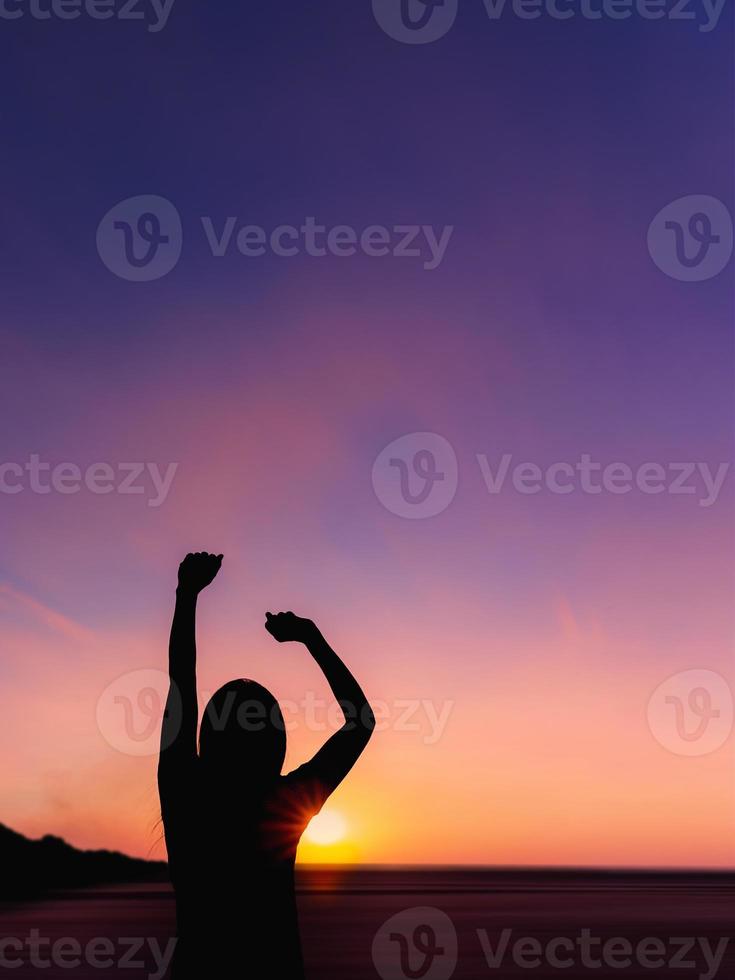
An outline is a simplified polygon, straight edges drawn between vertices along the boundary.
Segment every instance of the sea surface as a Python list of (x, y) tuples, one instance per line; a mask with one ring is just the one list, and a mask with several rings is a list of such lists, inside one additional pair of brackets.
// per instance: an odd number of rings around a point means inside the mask
[[(304, 950), (310, 980), (419, 980), (535, 978), (663, 978), (681, 980), (735, 980), (735, 875), (507, 870), (455, 868), (364, 868), (303, 868), (298, 875), (299, 908)], [(40, 901), (0, 905), (0, 977), (57, 980), (103, 980), (112, 976), (138, 980), (162, 980), (174, 918), (173, 896), (168, 885), (160, 883), (59, 892)]]

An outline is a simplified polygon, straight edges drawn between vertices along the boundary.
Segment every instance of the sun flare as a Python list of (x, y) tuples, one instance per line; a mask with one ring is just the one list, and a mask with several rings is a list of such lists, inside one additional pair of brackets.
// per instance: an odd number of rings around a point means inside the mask
[(311, 819), (305, 831), (305, 838), (312, 843), (322, 845), (331, 845), (344, 839), (347, 831), (347, 826), (343, 817), (337, 811), (322, 811)]

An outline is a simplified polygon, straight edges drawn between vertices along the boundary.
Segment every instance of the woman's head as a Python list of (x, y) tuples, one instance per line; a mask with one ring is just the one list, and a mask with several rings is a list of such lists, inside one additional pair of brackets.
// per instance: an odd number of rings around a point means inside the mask
[(260, 781), (275, 778), (281, 773), (286, 751), (286, 736), (284, 720), (278, 703), (269, 691), (254, 681), (241, 679), (229, 682), (214, 694), (206, 707), (200, 730), (200, 757), (207, 766), (222, 772), (232, 774), (238, 771), (245, 777)]

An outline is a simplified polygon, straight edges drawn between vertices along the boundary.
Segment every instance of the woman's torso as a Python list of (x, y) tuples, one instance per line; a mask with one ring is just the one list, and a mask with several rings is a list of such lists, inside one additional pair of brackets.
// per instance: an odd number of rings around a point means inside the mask
[(211, 790), (198, 772), (168, 794), (162, 791), (162, 806), (171, 878), (176, 894), (178, 939), (173, 978), (213, 975), (226, 970), (229, 977), (274, 975), (290, 980), (303, 976), (294, 885), (294, 865), (298, 841), (309, 818), (287, 777), (279, 779), (262, 792)]

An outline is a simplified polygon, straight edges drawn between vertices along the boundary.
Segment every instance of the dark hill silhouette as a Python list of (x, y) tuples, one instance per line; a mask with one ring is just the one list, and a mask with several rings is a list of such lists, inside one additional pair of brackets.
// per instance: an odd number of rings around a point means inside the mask
[(32, 840), (0, 824), (0, 899), (8, 900), (37, 896), (48, 890), (74, 888), (104, 884), (166, 880), (167, 867), (165, 863), (132, 858), (121, 853), (104, 850), (88, 851), (76, 849), (60, 838), (48, 835), (39, 840)]

